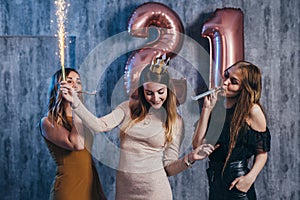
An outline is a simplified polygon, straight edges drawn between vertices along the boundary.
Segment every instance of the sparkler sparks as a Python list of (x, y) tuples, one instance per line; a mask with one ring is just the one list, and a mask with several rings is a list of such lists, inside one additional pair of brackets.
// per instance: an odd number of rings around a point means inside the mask
[(59, 54), (62, 71), (62, 78), (65, 82), (66, 79), (65, 78), (64, 60), (65, 56), (65, 36), (66, 38), (65, 24), (67, 17), (67, 9), (69, 6), (70, 5), (66, 3), (65, 0), (57, 0), (54, 2), (56, 6), (56, 13), (55, 13), (57, 17), (57, 27), (58, 25), (57, 35), (59, 44), (58, 45), (60, 54), (59, 52)]

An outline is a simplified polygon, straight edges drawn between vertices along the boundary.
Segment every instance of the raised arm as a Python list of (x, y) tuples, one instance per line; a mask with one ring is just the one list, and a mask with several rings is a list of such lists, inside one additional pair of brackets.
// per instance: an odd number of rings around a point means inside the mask
[(195, 149), (199, 146), (204, 143), (204, 140), (206, 133), (209, 121), (209, 118), (211, 113), (211, 109), (203, 107), (201, 113), (200, 117), (197, 123), (197, 124), (193, 138), (192, 145), (193, 143), (193, 149)]
[(204, 101), (202, 109), (199, 120), (198, 120), (197, 124), (193, 138), (192, 145), (193, 143), (193, 149), (195, 149), (204, 143), (204, 140), (208, 125), (209, 121), (210, 115), (216, 103), (217, 99), (217, 93), (213, 93), (213, 94), (204, 98)]
[(93, 114), (82, 104), (73, 88), (66, 84), (64, 80), (61, 83), (60, 89), (62, 92), (64, 98), (71, 103), (71, 106), (73, 110), (79, 117), (82, 121), (85, 126), (95, 133), (103, 132), (108, 131), (116, 127), (117, 126), (124, 120), (125, 114), (124, 110), (120, 107), (118, 107), (110, 113), (102, 117), (98, 118)]

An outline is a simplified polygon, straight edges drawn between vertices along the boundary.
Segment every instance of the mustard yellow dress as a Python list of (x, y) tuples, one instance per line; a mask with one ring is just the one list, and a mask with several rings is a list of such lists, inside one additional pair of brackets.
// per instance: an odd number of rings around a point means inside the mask
[(51, 142), (44, 137), (44, 139), (53, 158), (55, 162), (57, 167), (55, 179), (52, 186), (49, 199), (54, 200), (106, 200), (99, 178), (90, 153), (86, 148), (82, 150), (78, 151), (73, 151), (67, 150), (56, 145)]

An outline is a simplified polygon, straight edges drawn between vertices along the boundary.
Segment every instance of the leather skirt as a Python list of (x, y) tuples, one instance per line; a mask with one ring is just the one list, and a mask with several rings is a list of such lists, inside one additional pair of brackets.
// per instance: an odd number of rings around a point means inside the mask
[(254, 187), (254, 183), (247, 192), (247, 193), (240, 191), (235, 187), (229, 190), (231, 183), (235, 178), (246, 175), (250, 171), (247, 165), (247, 160), (237, 161), (228, 163), (226, 167), (222, 177), (222, 171), (224, 164), (223, 162), (217, 162), (209, 161), (209, 167), (207, 171), (209, 186), (209, 200), (256, 200), (256, 195)]

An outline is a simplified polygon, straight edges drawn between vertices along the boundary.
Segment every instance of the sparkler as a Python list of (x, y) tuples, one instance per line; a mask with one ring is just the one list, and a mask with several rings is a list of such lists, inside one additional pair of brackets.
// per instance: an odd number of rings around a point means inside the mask
[(66, 3), (65, 0), (57, 0), (55, 1), (56, 9), (57, 23), (58, 28), (57, 33), (58, 40), (59, 44), (59, 48), (60, 54), (59, 52), (61, 66), (62, 72), (62, 80), (64, 81), (66, 80), (65, 75), (64, 61), (65, 55), (65, 39), (66, 35), (65, 28), (65, 24), (67, 17), (67, 7), (70, 5)]
[[(55, 15), (57, 16), (57, 24), (58, 30), (57, 30), (58, 44), (60, 53), (59, 54), (61, 66), (62, 74), (62, 80), (65, 81), (66, 79), (64, 64), (65, 52), (65, 40), (67, 33), (65, 30), (65, 23), (67, 19), (67, 9), (70, 5), (65, 2), (65, 0), (57, 0), (54, 2), (56, 6), (56, 11)], [(94, 95), (98, 92), (96, 91), (91, 91), (93, 92), (85, 91), (80, 91), (77, 93), (81, 93), (89, 95)]]

